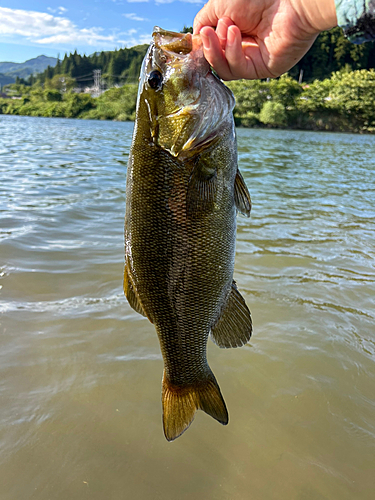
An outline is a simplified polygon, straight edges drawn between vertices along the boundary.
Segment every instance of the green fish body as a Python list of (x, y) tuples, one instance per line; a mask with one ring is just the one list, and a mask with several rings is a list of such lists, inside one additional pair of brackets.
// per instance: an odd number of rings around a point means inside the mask
[(136, 119), (127, 173), (125, 231), (125, 258), (124, 291), (131, 306), (154, 324), (159, 338), (164, 364), (162, 394), (164, 434), (169, 441), (181, 435), (191, 423), (197, 409), (201, 409), (223, 424), (228, 424), (228, 413), (218, 385), (206, 359), (206, 348), (209, 333), (219, 347), (238, 347), (248, 342), (252, 332), (251, 315), (233, 280), (237, 209), (249, 216), (251, 206), (249, 193), (237, 166), (237, 152), (233, 116), (234, 99), (231, 93), (211, 71), (203, 55), (199, 36), (167, 32), (155, 27), (152, 43), (143, 63), (138, 98)]

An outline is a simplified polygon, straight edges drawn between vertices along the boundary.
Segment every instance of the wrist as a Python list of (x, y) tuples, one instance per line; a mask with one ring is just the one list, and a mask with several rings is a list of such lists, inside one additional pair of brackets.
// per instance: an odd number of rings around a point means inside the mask
[(307, 29), (313, 33), (318, 33), (322, 31), (331, 29), (337, 25), (337, 17), (336, 13), (335, 0), (290, 0), (293, 7), (303, 20)]

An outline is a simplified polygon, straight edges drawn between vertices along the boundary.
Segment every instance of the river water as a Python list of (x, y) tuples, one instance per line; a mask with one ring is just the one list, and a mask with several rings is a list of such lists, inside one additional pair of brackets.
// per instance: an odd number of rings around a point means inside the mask
[(124, 200), (127, 157), (131, 140), (132, 123), (122, 123), (0, 116), (0, 273), (1, 277), (0, 376), (0, 500), (214, 499), (219, 500), (318, 500), (374, 499), (375, 480), (375, 172), (375, 136), (263, 130), (238, 130), (240, 166), (253, 199), (252, 218), (239, 217), (235, 277), (253, 315), (254, 334), (249, 344), (240, 349), (222, 350), (209, 341), (208, 356), (230, 412), (230, 424), (225, 428), (200, 411), (189, 430), (173, 443), (166, 442), (162, 432), (160, 393), (162, 361), (154, 327), (129, 307), (122, 293)]

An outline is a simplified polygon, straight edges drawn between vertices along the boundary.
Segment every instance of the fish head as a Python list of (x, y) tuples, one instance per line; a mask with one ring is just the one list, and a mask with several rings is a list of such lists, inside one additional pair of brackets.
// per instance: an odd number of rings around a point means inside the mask
[(234, 98), (232, 92), (213, 73), (204, 56), (200, 34), (196, 35), (170, 32), (154, 27), (153, 40), (143, 62), (138, 95), (137, 113), (142, 120), (142, 125), (148, 127), (153, 143), (181, 160), (195, 154), (217, 137), (224, 122), (233, 119)]

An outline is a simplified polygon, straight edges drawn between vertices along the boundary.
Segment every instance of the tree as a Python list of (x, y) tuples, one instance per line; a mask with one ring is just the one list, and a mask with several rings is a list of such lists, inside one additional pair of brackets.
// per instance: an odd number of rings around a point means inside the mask
[(285, 108), (280, 102), (269, 101), (265, 102), (259, 115), (259, 118), (262, 123), (273, 126), (282, 126), (286, 124), (287, 118)]
[(45, 88), (50, 89), (54, 89), (63, 92), (71, 90), (76, 86), (76, 80), (68, 75), (61, 74), (57, 74), (50, 80), (46, 80), (45, 84)]

